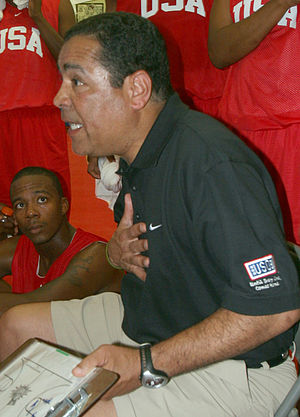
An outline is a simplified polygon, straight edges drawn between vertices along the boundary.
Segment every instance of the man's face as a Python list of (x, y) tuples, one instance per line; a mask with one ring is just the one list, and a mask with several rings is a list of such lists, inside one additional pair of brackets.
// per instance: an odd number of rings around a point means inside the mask
[(68, 207), (65, 198), (61, 198), (52, 182), (51, 178), (43, 175), (29, 175), (20, 178), (13, 183), (11, 187), (11, 196), (12, 206), (14, 210), (14, 215), (20, 230), (24, 234), (37, 245), (49, 242), (54, 235), (58, 232), (65, 219), (64, 215)]
[(74, 152), (80, 155), (105, 156), (116, 154), (121, 156), (126, 154), (130, 145), (127, 141), (127, 135), (131, 120), (132, 114), (124, 87), (120, 88), (112, 88), (109, 81), (109, 74), (100, 64), (98, 59), (101, 46), (93, 37), (85, 36), (74, 36), (63, 45), (59, 58), (58, 63), (62, 78), (62, 85), (54, 100), (54, 104), (61, 109), (62, 120), (69, 126), (68, 133), (72, 140), (72, 145)]

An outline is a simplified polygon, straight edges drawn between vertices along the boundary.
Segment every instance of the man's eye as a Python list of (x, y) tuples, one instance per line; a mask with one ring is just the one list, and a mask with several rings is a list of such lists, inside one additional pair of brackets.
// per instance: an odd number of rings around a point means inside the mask
[(83, 83), (77, 79), (72, 79), (72, 82), (76, 87), (79, 86), (83, 85)]
[(18, 203), (14, 205), (14, 209), (22, 209), (24, 207), (24, 203)]
[(41, 196), (43, 197), (39, 197), (38, 200), (39, 203), (45, 203), (47, 201), (47, 197)]

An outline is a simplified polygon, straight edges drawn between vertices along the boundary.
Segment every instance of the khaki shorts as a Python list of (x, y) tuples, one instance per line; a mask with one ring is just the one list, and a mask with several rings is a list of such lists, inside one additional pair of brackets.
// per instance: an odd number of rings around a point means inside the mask
[[(280, 365), (271, 369), (267, 365), (258, 369), (246, 369), (244, 361), (229, 360), (214, 364), (189, 373), (172, 378), (166, 386), (156, 390), (152, 390), (142, 387), (129, 394), (113, 399), (119, 417), (273, 417), (275, 411), (296, 379), (296, 373), (294, 363), (289, 359)], [(62, 345), (88, 354), (102, 344), (119, 343), (130, 346), (138, 346), (138, 344), (126, 336), (121, 327), (123, 316), (123, 307), (120, 295), (110, 293), (105, 293), (80, 300), (51, 302), (53, 324), (57, 342)]]

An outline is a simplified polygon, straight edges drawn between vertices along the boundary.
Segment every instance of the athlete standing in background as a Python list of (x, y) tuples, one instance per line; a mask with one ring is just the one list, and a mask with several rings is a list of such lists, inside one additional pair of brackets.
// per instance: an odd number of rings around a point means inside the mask
[(3, 12), (3, 17), (0, 23), (0, 69), (2, 76), (0, 80), (0, 115), (1, 137), (0, 170), (0, 201), (6, 204), (10, 204), (9, 187), (13, 176), (22, 168), (29, 165), (37, 165), (45, 167), (55, 172), (61, 179), (65, 194), (70, 202), (70, 179), (66, 132), (65, 127), (60, 118), (60, 111), (53, 106), (53, 99), (60, 85), (60, 79), (56, 64), (56, 60), (63, 41), (62, 36), (75, 22), (74, 12), (70, 0), (29, 0), (28, 7), (24, 6), (24, 1), (18, 0), (7, 0)]
[(300, 18), (299, 1), (287, 0), (282, 1), (274, 0), (249, 1), (241, 0), (214, 0), (210, 18), (209, 49), (211, 60), (219, 68), (230, 67), (223, 95), (219, 105), (219, 118), (236, 130), (239, 135), (262, 159), (269, 171), (275, 184), (283, 215), (287, 239), (300, 244), (300, 119), (300, 55), (297, 49), (300, 39)]

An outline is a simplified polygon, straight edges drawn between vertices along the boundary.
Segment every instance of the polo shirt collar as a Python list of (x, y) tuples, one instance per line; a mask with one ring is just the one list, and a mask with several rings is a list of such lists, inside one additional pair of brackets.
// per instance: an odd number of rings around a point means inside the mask
[(120, 159), (120, 168), (118, 174), (123, 175), (130, 171), (148, 168), (155, 166), (158, 161), (162, 151), (169, 141), (173, 134), (178, 120), (184, 114), (188, 111), (188, 107), (182, 103), (177, 93), (173, 93), (167, 101), (152, 127), (136, 157), (130, 166), (122, 159)]

